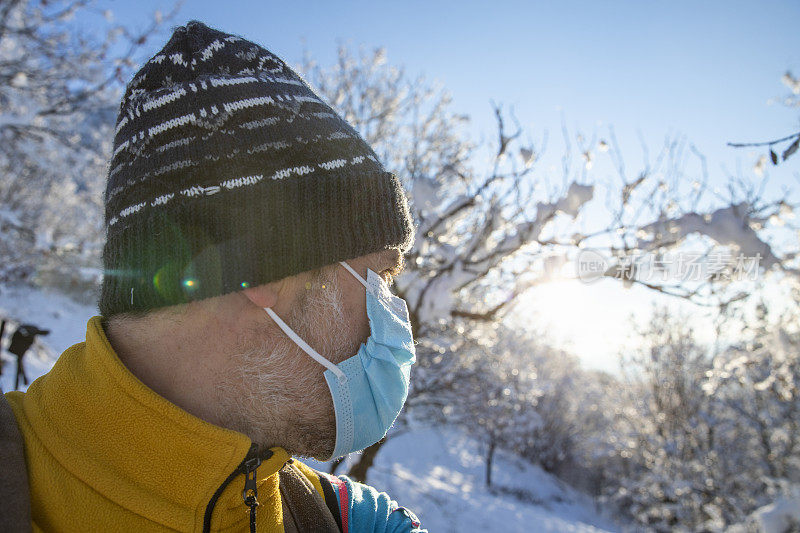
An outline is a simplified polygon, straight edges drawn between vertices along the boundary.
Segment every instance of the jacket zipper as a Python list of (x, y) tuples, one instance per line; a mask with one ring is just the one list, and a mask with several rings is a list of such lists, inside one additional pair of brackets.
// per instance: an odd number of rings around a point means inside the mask
[(235, 478), (241, 474), (245, 474), (245, 486), (242, 494), (244, 503), (250, 508), (250, 527), (251, 533), (255, 533), (255, 515), (258, 504), (257, 497), (256, 474), (256, 470), (263, 460), (269, 459), (272, 455), (272, 450), (267, 450), (262, 458), (257, 454), (258, 448), (257, 444), (252, 444), (246, 456), (239, 465), (223, 482), (214, 493), (205, 510), (203, 532), (210, 533), (211, 519), (215, 505), (224, 490), (230, 483)]

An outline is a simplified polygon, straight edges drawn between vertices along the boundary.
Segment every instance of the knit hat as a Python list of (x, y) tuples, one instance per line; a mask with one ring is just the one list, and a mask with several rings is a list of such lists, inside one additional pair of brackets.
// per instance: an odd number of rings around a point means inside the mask
[(305, 81), (274, 54), (256, 44), (193, 20), (176, 29), (164, 48), (151, 58), (131, 80), (121, 101), (105, 195), (106, 242), (103, 253), (104, 275), (98, 307), (104, 317), (123, 312), (138, 312), (221, 295), (388, 248), (410, 249), (415, 230), (399, 178), (385, 170), (363, 138), (309, 87)]

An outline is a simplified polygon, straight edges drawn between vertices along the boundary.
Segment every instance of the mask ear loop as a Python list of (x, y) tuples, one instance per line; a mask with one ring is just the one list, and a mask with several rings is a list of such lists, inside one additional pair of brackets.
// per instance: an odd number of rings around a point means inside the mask
[(366, 280), (363, 279), (350, 265), (343, 261), (340, 261), (340, 264), (346, 268), (358, 281), (362, 283), (367, 290), (371, 290)]
[(320, 354), (309, 345), (286, 324), (271, 308), (265, 307), (264, 309), (267, 313), (287, 335), (311, 357), (334, 373), (340, 381), (346, 381), (346, 376), (342, 370), (338, 368), (335, 364), (328, 360)]
[(370, 293), (378, 299), (391, 299), (393, 296), (388, 289), (388, 287), (379, 275), (370, 269), (367, 269), (368, 274), (370, 273), (374, 274), (374, 278), (377, 284), (371, 283), (367, 280), (363, 279), (350, 265), (344, 262), (340, 261), (340, 264), (346, 268), (360, 283), (365, 286), (367, 293)]

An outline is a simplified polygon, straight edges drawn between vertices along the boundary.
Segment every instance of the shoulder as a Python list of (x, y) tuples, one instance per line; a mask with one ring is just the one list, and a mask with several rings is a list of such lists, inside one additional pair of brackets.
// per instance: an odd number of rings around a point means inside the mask
[(345, 475), (334, 476), (311, 468), (296, 459), (295, 464), (309, 479), (328, 503), (331, 497), (335, 498), (341, 521), (343, 531), (362, 531), (380, 533), (397, 533), (404, 532), (421, 533), (427, 531), (422, 529), (418, 518), (408, 509), (399, 505), (389, 495), (370, 486), (353, 480)]

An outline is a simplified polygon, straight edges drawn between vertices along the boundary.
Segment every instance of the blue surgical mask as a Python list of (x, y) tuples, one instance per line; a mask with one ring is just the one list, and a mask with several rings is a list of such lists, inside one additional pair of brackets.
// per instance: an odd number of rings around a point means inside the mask
[(377, 442), (384, 437), (400, 412), (408, 394), (411, 366), (416, 360), (412, 333), (407, 306), (404, 300), (391, 294), (386, 284), (379, 275), (368, 268), (366, 281), (345, 262), (339, 262), (366, 287), (366, 306), (371, 333), (365, 344), (361, 344), (357, 354), (335, 365), (317, 352), (297, 335), (271, 308), (264, 308), (283, 331), (310, 356), (327, 368), (324, 375), (332, 396), (336, 421), (336, 438), (334, 450), (330, 459), (363, 449)]

